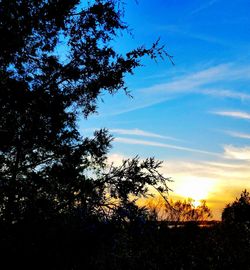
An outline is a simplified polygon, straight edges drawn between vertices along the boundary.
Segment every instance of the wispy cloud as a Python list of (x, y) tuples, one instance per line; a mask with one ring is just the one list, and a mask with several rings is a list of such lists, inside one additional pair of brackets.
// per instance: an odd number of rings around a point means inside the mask
[(229, 63), (230, 64), (223, 64), (208, 68), (200, 71), (194, 72), (185, 76), (178, 77), (167, 83), (156, 84), (150, 87), (139, 89), (138, 92), (142, 100), (147, 100), (145, 107), (149, 106), (150, 102), (149, 96), (151, 99), (151, 105), (155, 103), (159, 103), (182, 94), (193, 94), (191, 93), (206, 95), (211, 95), (217, 97), (231, 98), (235, 99), (244, 100), (250, 100), (250, 95), (237, 90), (216, 88), (213, 85), (211, 88), (211, 84), (222, 82), (234, 81), (241, 80), (250, 80), (250, 66), (240, 66), (238, 67), (234, 65)]
[(250, 147), (246, 146), (247, 147), (236, 147), (231, 145), (227, 145), (225, 146), (224, 147), (224, 157), (229, 159), (240, 160), (250, 161)]
[[(133, 92), (134, 99), (118, 99), (119, 97), (111, 99), (112, 107), (109, 102), (102, 105), (100, 115), (117, 115), (152, 106), (168, 100), (174, 99), (184, 94), (194, 94), (208, 95), (221, 98), (221, 97), (242, 100), (250, 100), (250, 95), (246, 93), (237, 90), (221, 88), (222, 83), (237, 82), (238, 80), (243, 81), (241, 80), (250, 81), (250, 66), (242, 66), (230, 63), (226, 63), (192, 72), (185, 75), (178, 76), (165, 83), (154, 84), (148, 87), (138, 89)], [(218, 83), (218, 87), (214, 86)]]
[(250, 118), (250, 113), (239, 111), (215, 111), (211, 112), (211, 113), (216, 115), (230, 117), (234, 118), (245, 119), (249, 120)]
[(237, 138), (246, 139), (250, 139), (250, 134), (238, 132), (232, 131), (225, 131), (223, 132), (233, 137)]
[(227, 41), (220, 38), (216, 37), (215, 36), (197, 32), (196, 31), (194, 28), (191, 32), (190, 27), (184, 27), (187, 26), (182, 24), (180, 25), (171, 25), (167, 24), (169, 25), (161, 25), (157, 27), (157, 30), (162, 31), (166, 31), (169, 33), (173, 33), (173, 34), (182, 36), (188, 38), (192, 39), (197, 40), (203, 41), (209, 43), (220, 45), (224, 47), (232, 47), (233, 45), (234, 44), (230, 43)]
[(180, 140), (170, 136), (166, 136), (154, 133), (153, 133), (138, 129), (110, 129), (111, 134), (112, 133), (124, 135), (132, 135), (146, 137), (154, 138), (165, 139), (176, 141), (182, 141)]
[(118, 137), (113, 140), (120, 143), (122, 143), (136, 145), (152, 146), (156, 147), (173, 149), (181, 151), (191, 152), (196, 153), (214, 156), (219, 157), (220, 155), (216, 153), (198, 149), (180, 146), (176, 145), (161, 143), (153, 141), (141, 140), (132, 139), (130, 138)]
[(222, 89), (204, 89), (201, 91), (199, 91), (199, 93), (207, 95), (211, 95), (211, 96), (227, 98), (238, 99), (242, 101), (250, 100), (250, 95), (245, 93), (242, 93), (237, 91)]
[[(237, 67), (232, 64), (228, 63), (229, 64), (222, 64), (189, 74), (185, 76), (175, 78), (172, 82), (157, 84), (140, 90), (140, 92), (145, 93), (181, 93), (191, 91), (198, 91), (202, 93), (209, 93), (210, 88), (206, 87), (205, 89), (198, 87), (203, 87), (216, 82), (227, 81), (231, 81), (243, 79), (247, 80), (250, 78), (249, 73), (250, 75), (250, 66), (244, 67)], [(232, 95), (233, 92), (235, 97), (241, 97), (240, 93), (235, 91), (229, 90), (219, 89), (218, 87), (217, 91), (218, 95), (225, 94), (225, 96)], [(216, 94), (216, 90), (212, 87), (213, 94)]]
[(140, 90), (140, 92), (145, 93), (151, 93), (155, 92), (160, 93), (172, 93), (185, 92), (189, 90), (193, 91), (196, 88), (204, 85), (210, 83), (216, 82), (224, 79), (226, 75), (230, 68), (230, 64), (223, 64), (203, 70), (189, 74), (188, 75), (176, 78), (171, 82), (153, 85), (153, 86), (145, 88)]
[[(115, 128), (108, 129), (111, 134), (112, 134), (129, 135), (145, 137), (156, 138), (161, 139), (165, 139), (175, 141), (183, 142), (183, 140), (175, 138), (171, 136), (167, 136), (151, 132), (150, 132), (136, 128), (132, 129), (124, 129), (116, 128)], [(99, 129), (100, 128), (86, 128), (81, 130), (83, 131), (81, 132), (92, 132)]]
[(208, 8), (213, 5), (220, 0), (211, 0), (209, 1), (204, 1), (205, 3), (199, 7), (193, 10), (190, 14), (190, 15), (194, 15)]

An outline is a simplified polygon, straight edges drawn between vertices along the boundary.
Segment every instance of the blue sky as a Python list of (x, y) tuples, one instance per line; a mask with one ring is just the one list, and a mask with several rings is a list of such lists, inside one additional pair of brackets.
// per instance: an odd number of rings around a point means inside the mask
[[(245, 188), (250, 188), (250, 63), (250, 19), (249, 15), (250, 5), (249, 0), (194, 0), (190, 1), (146, 0), (137, 1), (128, 0), (125, 7), (125, 20), (131, 27), (134, 37), (124, 36), (118, 40), (115, 46), (123, 52), (143, 44), (149, 45), (159, 37), (169, 53), (174, 56), (175, 67), (168, 60), (155, 62), (144, 58), (144, 67), (137, 70), (133, 76), (128, 76), (127, 83), (134, 99), (131, 99), (121, 92), (114, 96), (103, 95), (104, 102), (99, 102), (99, 114), (91, 116), (88, 120), (81, 120), (80, 125), (82, 133), (88, 135), (95, 129), (104, 127), (109, 129), (115, 138), (110, 155), (111, 160), (118, 163), (121, 159), (138, 155), (143, 158), (151, 156), (164, 161), (161, 171), (175, 181), (169, 185), (173, 190), (173, 196), (180, 197), (194, 197), (194, 199), (206, 199), (214, 211), (216, 219), (225, 204), (232, 200)], [(189, 190), (192, 186), (196, 193)]]

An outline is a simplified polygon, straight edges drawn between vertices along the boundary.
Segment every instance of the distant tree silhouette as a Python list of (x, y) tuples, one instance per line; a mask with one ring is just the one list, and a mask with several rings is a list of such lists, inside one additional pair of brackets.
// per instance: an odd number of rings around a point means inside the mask
[(200, 205), (199, 205), (195, 207), (194, 204), (194, 200), (190, 199), (187, 199), (187, 200), (172, 202), (171, 206), (173, 207), (169, 209), (169, 219), (174, 221), (181, 222), (188, 222), (193, 221), (191, 222), (203, 221), (208, 219), (212, 217), (212, 213), (208, 206), (207, 207), (206, 202), (205, 200), (201, 201)]
[(205, 200), (201, 201), (200, 205), (196, 207), (194, 205), (194, 200), (190, 199), (184, 200), (183, 201), (179, 200), (175, 201), (173, 200), (169, 200), (165, 201), (161, 196), (156, 198), (148, 199), (145, 204), (154, 219), (161, 221), (167, 221), (174, 222), (177, 224), (183, 222), (192, 222), (203, 221), (207, 220), (212, 217), (212, 213), (207, 205)]
[(137, 158), (124, 161), (121, 167), (107, 167), (106, 160), (112, 138), (106, 130), (95, 131), (93, 138), (85, 138), (80, 135), (77, 125), (77, 119), (82, 114), (86, 117), (97, 111), (96, 102), (102, 92), (113, 94), (122, 89), (127, 93), (124, 77), (128, 73), (132, 74), (135, 67), (141, 66), (141, 58), (146, 55), (153, 59), (167, 55), (163, 47), (158, 46), (158, 41), (149, 48), (139, 47), (122, 55), (112, 47), (111, 42), (120, 32), (129, 29), (122, 19), (121, 1), (109, 0), (101, 0), (91, 1), (88, 5), (77, 0), (53, 0), (49, 1), (41, 0), (30, 1), (20, 0), (2, 0), (0, 4), (0, 34), (1, 38), (0, 51), (0, 136), (0, 175), (1, 179), (0, 190), (0, 216), (2, 223), (15, 224), (24, 220), (38, 222), (68, 215), (80, 215), (83, 219), (92, 215), (107, 218), (118, 214), (125, 219), (137, 208), (128, 195), (141, 196), (146, 195), (148, 185), (154, 185), (159, 191), (167, 191), (166, 178), (158, 173), (160, 163), (151, 158), (141, 161)]
[(236, 200), (225, 207), (222, 213), (222, 221), (225, 223), (246, 223), (246, 222), (250, 223), (250, 196), (249, 191), (245, 190), (241, 192), (240, 198), (236, 198)]

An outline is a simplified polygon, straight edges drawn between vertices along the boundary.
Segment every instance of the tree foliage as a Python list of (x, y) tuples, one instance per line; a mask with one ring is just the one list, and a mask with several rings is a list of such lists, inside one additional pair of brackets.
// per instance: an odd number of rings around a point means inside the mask
[[(29, 1), (21, 0), (2, 0), (0, 4), (0, 33), (2, 41), (0, 45), (0, 136), (0, 178), (0, 221), (12, 224), (25, 220), (40, 221), (64, 215), (80, 214), (82, 218), (93, 215), (105, 218), (118, 213), (120, 208), (137, 207), (129, 199), (129, 195), (146, 195), (148, 185), (155, 185), (157, 189), (167, 191), (166, 179), (158, 173), (160, 163), (151, 158), (141, 162), (138, 158), (125, 161), (121, 167), (112, 167), (108, 169), (106, 160), (112, 138), (106, 130), (95, 131), (93, 138), (85, 138), (80, 135), (77, 125), (77, 119), (83, 114), (86, 118), (97, 110), (96, 104), (100, 94), (106, 92), (113, 94), (123, 89), (127, 91), (124, 79), (126, 74), (132, 74), (135, 67), (141, 66), (141, 60), (144, 55), (154, 59), (165, 54), (164, 48), (155, 43), (150, 48), (139, 47), (122, 55), (112, 47), (112, 40), (118, 38), (120, 32), (128, 30), (128, 26), (122, 21), (121, 2), (113, 0), (96, 0), (87, 4), (78, 0), (52, 0), (48, 1), (42, 0)], [(113, 203), (119, 201), (119, 205)]]
[(207, 205), (205, 200), (201, 201), (199, 205), (197, 206), (194, 205), (194, 201), (190, 198), (185, 200), (166, 200), (163, 198), (158, 196), (158, 198), (154, 198), (147, 200), (145, 204), (151, 214), (156, 220), (161, 221), (166, 221), (171, 223), (171, 224), (175, 223), (176, 225), (188, 222), (200, 222), (205, 221), (212, 217), (212, 213)]
[(194, 200), (190, 199), (188, 199), (188, 200), (172, 202), (172, 204), (169, 213), (169, 219), (178, 223), (179, 222), (190, 222), (190, 221), (194, 222), (207, 220), (212, 217), (212, 215), (211, 211), (206, 204), (206, 201), (201, 201), (201, 203), (197, 206), (194, 205)]
[(225, 207), (222, 213), (222, 221), (227, 224), (238, 223), (250, 223), (250, 196), (249, 191), (245, 190), (240, 194), (240, 198), (236, 198), (236, 200)]

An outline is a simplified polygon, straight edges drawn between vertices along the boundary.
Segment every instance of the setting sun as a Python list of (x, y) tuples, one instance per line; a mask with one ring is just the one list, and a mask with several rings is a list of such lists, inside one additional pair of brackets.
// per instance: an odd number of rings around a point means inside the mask
[(207, 198), (209, 194), (212, 190), (214, 186), (214, 182), (210, 179), (202, 178), (188, 178), (188, 176), (184, 183), (184, 181), (183, 181), (177, 186), (175, 190), (175, 194), (186, 198), (190, 198), (194, 200), (194, 206), (197, 207), (200, 203), (199, 201)]
[(194, 200), (193, 203), (192, 203), (195, 208), (201, 205), (201, 201), (200, 200), (196, 201), (198, 200)]

